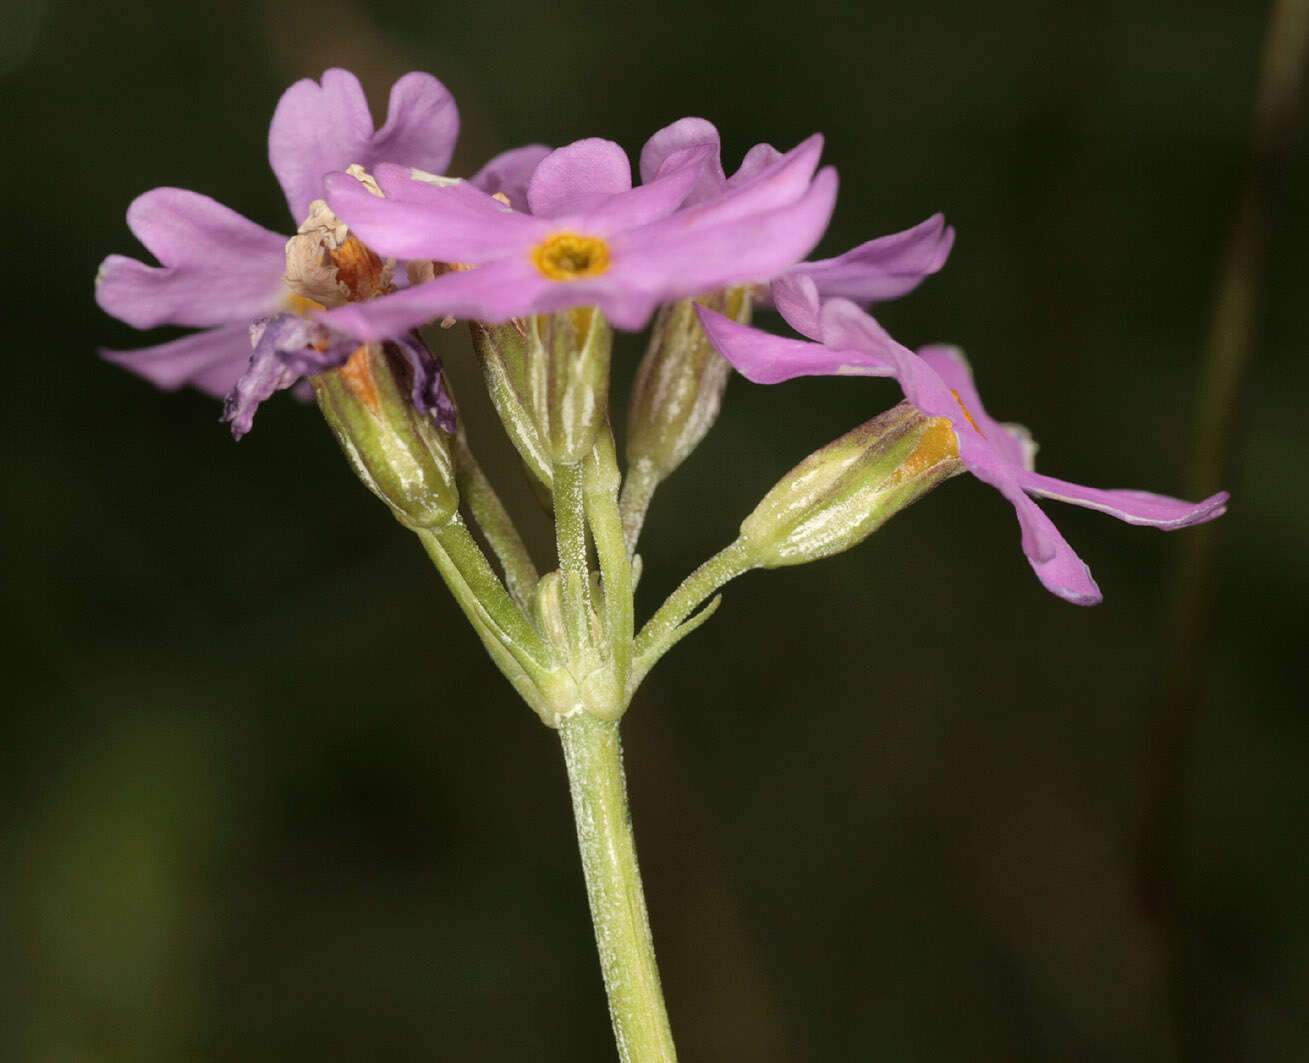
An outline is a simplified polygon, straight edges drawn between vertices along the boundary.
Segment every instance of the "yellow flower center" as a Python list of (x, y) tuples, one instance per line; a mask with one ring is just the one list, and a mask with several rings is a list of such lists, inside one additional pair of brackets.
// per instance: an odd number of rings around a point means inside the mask
[(604, 241), (599, 238), (564, 232), (551, 236), (532, 250), (532, 261), (541, 274), (552, 280), (571, 281), (603, 274), (609, 269), (609, 250)]

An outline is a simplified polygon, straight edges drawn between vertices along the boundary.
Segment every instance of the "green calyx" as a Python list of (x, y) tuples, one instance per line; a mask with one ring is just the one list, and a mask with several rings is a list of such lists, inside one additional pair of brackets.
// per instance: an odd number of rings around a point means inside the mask
[(534, 478), (549, 489), (553, 487), (553, 467), (558, 464), (573, 465), (587, 457), (606, 418), (612, 330), (599, 309), (583, 307), (492, 326), (474, 322), (472, 329), (474, 346), (482, 365), (490, 396), (510, 438)]
[(402, 356), (387, 344), (366, 344), (357, 349), (345, 365), (310, 378), (318, 404), (358, 478), (407, 526), (417, 529), (435, 529), (447, 524), (458, 510), (459, 498), (449, 440), (430, 414), (421, 413), (413, 406), (411, 370)]
[(730, 364), (714, 349), (699, 322), (694, 308), (699, 303), (744, 325), (750, 322), (753, 291), (748, 287), (735, 287), (663, 306), (656, 316), (647, 350), (638, 369), (631, 396), (627, 446), (628, 461), (649, 463), (658, 481), (668, 477), (701, 442), (717, 418), (731, 370)]
[(776, 484), (741, 525), (740, 538), (756, 566), (770, 568), (809, 562), (833, 555), (858, 544), (896, 513), (963, 468), (958, 456), (957, 441), (949, 420), (928, 417), (907, 403), (903, 403), (858, 427), (807, 457)]

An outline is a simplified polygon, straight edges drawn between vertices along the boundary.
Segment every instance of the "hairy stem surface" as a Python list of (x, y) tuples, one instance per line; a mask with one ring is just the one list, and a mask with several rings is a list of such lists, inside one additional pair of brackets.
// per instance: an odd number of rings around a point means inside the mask
[(622, 1063), (674, 1063), (676, 1055), (661, 989), (629, 815), (617, 721), (601, 720), (582, 712), (564, 721), (560, 728), (589, 903), (619, 1057)]

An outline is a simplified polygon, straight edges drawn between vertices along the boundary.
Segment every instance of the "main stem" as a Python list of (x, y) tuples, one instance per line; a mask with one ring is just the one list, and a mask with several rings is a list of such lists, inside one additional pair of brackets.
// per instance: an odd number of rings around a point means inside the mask
[(559, 725), (569, 780), (580, 852), (614, 1034), (622, 1063), (675, 1063), (676, 1055), (661, 988), (630, 822), (617, 721), (605, 721), (581, 711)]

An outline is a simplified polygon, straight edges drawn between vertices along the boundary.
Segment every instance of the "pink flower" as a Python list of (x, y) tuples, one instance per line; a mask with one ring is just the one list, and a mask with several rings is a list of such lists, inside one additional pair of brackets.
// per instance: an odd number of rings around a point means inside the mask
[(1036, 445), (1024, 428), (995, 421), (986, 411), (961, 351), (953, 347), (931, 346), (916, 354), (893, 340), (873, 318), (847, 299), (831, 299), (822, 305), (814, 332), (820, 342), (784, 339), (737, 323), (699, 306), (700, 321), (717, 349), (750, 380), (772, 383), (804, 375), (849, 375), (894, 376), (908, 401), (928, 416), (946, 418), (953, 429), (962, 463), (974, 476), (996, 488), (1014, 505), (1020, 526), (1022, 550), (1045, 587), (1065, 600), (1084, 605), (1097, 604), (1103, 597), (1088, 568), (1030, 496), (1051, 498), (1104, 512), (1128, 523), (1172, 530), (1216, 518), (1224, 512), (1229, 493), (1223, 491), (1197, 504), (1137, 490), (1105, 490), (1078, 485), (1035, 472)]

